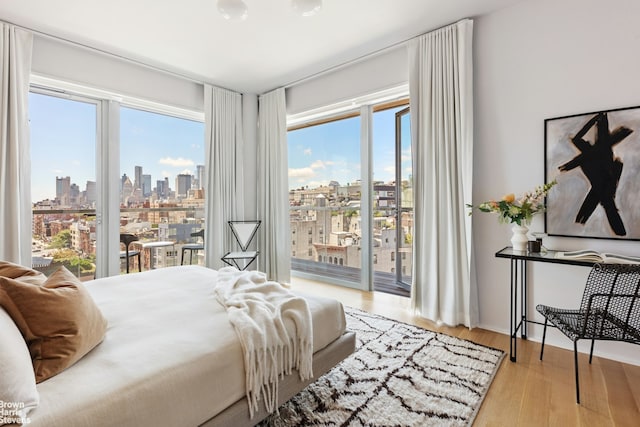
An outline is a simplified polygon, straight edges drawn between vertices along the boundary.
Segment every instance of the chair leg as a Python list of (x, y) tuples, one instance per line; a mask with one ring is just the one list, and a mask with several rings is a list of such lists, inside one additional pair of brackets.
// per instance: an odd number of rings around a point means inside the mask
[(577, 404), (580, 404), (580, 396), (579, 385), (578, 364), (578, 356), (577, 345), (577, 341), (578, 340), (574, 341), (574, 361), (575, 371), (576, 393), (576, 400)]
[(128, 275), (129, 271), (129, 267), (130, 269), (129, 262), (129, 254), (127, 250), (126, 253), (126, 272)]
[(138, 261), (139, 272), (142, 272), (141, 258), (141, 254), (140, 251), (137, 255)]
[(181, 265), (184, 265), (184, 259), (185, 249), (182, 249), (181, 252), (182, 252), (181, 255)]
[(595, 339), (592, 339), (590, 351), (589, 362), (590, 365), (592, 362), (593, 351), (594, 349)]
[(549, 319), (545, 318), (544, 328), (543, 331), (543, 335), (541, 345), (540, 359), (542, 362), (543, 358), (543, 355), (544, 347), (546, 336), (547, 326), (548, 320)]

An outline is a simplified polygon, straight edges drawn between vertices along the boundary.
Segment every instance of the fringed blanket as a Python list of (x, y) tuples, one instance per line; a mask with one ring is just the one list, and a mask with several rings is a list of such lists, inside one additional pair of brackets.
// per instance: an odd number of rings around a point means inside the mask
[[(264, 273), (253, 271), (239, 271), (233, 267), (225, 267), (219, 270), (218, 283), (215, 290), (217, 299), (226, 309), (243, 348), (246, 377), (246, 390), (251, 419), (257, 409), (260, 398), (264, 397), (266, 409), (271, 413), (276, 409), (278, 390), (278, 380), (295, 369), (299, 370), (300, 380), (312, 378), (312, 355), (313, 351), (312, 318), (306, 300), (293, 294), (278, 283), (267, 280)], [(284, 326), (288, 320), (293, 324), (295, 332), (291, 335)]]

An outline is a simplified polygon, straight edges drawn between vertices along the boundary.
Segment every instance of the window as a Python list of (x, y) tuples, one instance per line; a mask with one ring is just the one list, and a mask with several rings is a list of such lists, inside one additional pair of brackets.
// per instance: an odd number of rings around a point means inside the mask
[[(179, 264), (178, 254), (182, 245), (194, 242), (191, 235), (204, 227), (204, 150), (203, 143), (204, 123), (163, 114), (126, 107), (122, 107), (120, 113), (120, 218), (121, 232), (136, 234), (142, 243), (144, 268), (149, 269)], [(144, 247), (144, 243), (153, 241), (170, 243), (177, 251), (166, 251), (163, 257), (153, 257), (153, 249)], [(198, 264), (204, 265), (204, 253), (197, 250)]]
[[(360, 175), (360, 116), (349, 116), (289, 130), (288, 135), (289, 183), (289, 194), (291, 229), (298, 228), (297, 224), (308, 224), (309, 246), (313, 243), (312, 235), (316, 241), (326, 246), (316, 248), (319, 260), (325, 260), (324, 264), (314, 263), (310, 256), (307, 263), (294, 263), (297, 270), (324, 277), (344, 280), (344, 270), (338, 266), (361, 268), (361, 258), (357, 251), (359, 243), (354, 237), (359, 229), (361, 188)], [(328, 248), (335, 246), (347, 247), (346, 255), (341, 261), (327, 253)], [(358, 283), (361, 277), (350, 274), (348, 279)]]
[[(101, 236), (113, 235), (118, 222), (96, 221), (100, 217), (115, 218), (117, 206), (107, 201), (109, 194), (118, 194), (122, 216), (122, 231), (135, 231), (142, 239), (164, 240), (173, 244), (164, 248), (161, 266), (176, 264), (181, 252), (180, 244), (192, 238), (190, 234), (203, 226), (204, 216), (202, 183), (204, 175), (204, 124), (198, 119), (203, 114), (171, 108), (153, 104), (154, 112), (120, 106), (118, 114), (114, 114), (119, 103), (112, 101), (108, 110), (102, 111), (103, 100), (75, 95), (72, 90), (50, 90), (33, 87), (29, 99), (32, 155), (33, 235), (33, 265), (47, 273), (63, 264), (83, 280), (112, 274), (107, 259), (117, 256), (117, 245), (109, 245), (109, 254)], [(109, 134), (109, 129), (100, 129), (101, 116), (111, 123), (117, 122), (121, 135)], [(120, 156), (121, 171), (114, 170), (106, 159)], [(99, 144), (103, 134), (120, 144)], [(153, 257), (143, 256), (146, 269)], [(140, 100), (140, 105), (152, 105)], [(177, 114), (191, 119), (174, 116), (173, 111)], [(137, 258), (131, 258), (132, 262), (137, 263)]]
[(72, 96), (62, 98), (43, 91), (29, 93), (29, 109), (31, 144), (31, 187), (33, 208), (32, 266), (46, 274), (52, 273), (63, 265), (82, 280), (93, 279), (96, 272), (96, 153), (99, 103), (91, 99)]

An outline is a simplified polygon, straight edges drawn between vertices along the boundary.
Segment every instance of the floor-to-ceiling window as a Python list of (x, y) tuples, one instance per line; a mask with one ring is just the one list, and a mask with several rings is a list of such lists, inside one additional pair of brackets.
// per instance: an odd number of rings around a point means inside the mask
[(29, 110), (31, 145), (31, 188), (33, 205), (32, 266), (48, 274), (63, 265), (83, 280), (93, 278), (96, 270), (96, 210), (96, 152), (99, 103), (91, 99), (67, 95), (61, 97), (54, 93), (31, 92), (29, 96)]
[(360, 118), (356, 114), (291, 129), (288, 133), (289, 156), (289, 189), (292, 259), (292, 269), (296, 271), (330, 278), (334, 281), (348, 285), (359, 286), (362, 260), (360, 247), (361, 233), (361, 213)]
[[(33, 266), (49, 274), (62, 264), (83, 279), (117, 273), (118, 248), (104, 236), (117, 236), (117, 232), (135, 234), (139, 241), (130, 249), (141, 251), (141, 258), (130, 258), (131, 270), (155, 268), (182, 263), (182, 247), (187, 243), (202, 244), (202, 238), (196, 235), (204, 226), (204, 133), (203, 114), (133, 99), (135, 108), (124, 106), (111, 95), (101, 98), (102, 92), (89, 90), (91, 95), (83, 96), (59, 89), (46, 89), (33, 87), (29, 98), (31, 142), (33, 211)], [(202, 264), (204, 250), (187, 250), (184, 263)], [(120, 272), (125, 271), (126, 258), (120, 253)]]
[[(204, 264), (204, 252), (200, 250), (186, 250), (183, 257), (184, 244), (201, 242), (201, 237), (193, 236), (204, 227), (204, 149), (203, 142), (204, 126), (202, 122), (134, 108), (122, 107), (120, 111), (120, 186), (119, 190), (120, 212), (120, 232), (136, 235), (140, 239), (133, 244), (134, 248), (143, 252), (141, 259), (143, 269), (156, 268), (183, 263)], [(136, 263), (138, 258), (134, 258), (129, 262)]]
[[(370, 138), (362, 134), (360, 110), (335, 118), (321, 119), (291, 126), (288, 133), (289, 153), (289, 189), (292, 253), (292, 268), (296, 274), (309, 275), (352, 286), (408, 296), (411, 285), (413, 219), (410, 136), (408, 109), (408, 99), (372, 105), (370, 120), (372, 125)], [(367, 224), (371, 224), (370, 248), (362, 240)], [(370, 147), (371, 165), (370, 169), (362, 149), (366, 146)], [(371, 193), (371, 203), (363, 203), (362, 194)], [(362, 182), (368, 182), (370, 191), (363, 193)], [(360, 283), (364, 277), (372, 277), (372, 283)], [(364, 269), (373, 272), (373, 276), (363, 275)]]

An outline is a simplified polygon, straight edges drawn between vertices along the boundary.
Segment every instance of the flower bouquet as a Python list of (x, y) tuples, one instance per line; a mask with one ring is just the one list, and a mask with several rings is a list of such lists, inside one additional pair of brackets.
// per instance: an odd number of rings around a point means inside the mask
[[(525, 193), (517, 201), (513, 193), (505, 195), (500, 201), (489, 201), (480, 203), (477, 207), (482, 212), (498, 213), (500, 222), (505, 223), (514, 223), (521, 226), (530, 224), (532, 217), (537, 213), (543, 212), (545, 209), (544, 199), (551, 189), (557, 183), (555, 180), (546, 184), (536, 187), (534, 191)], [(466, 205), (472, 210), (468, 213), (471, 214), (474, 207), (471, 205)]]
[[(476, 207), (483, 212), (497, 213), (500, 223), (511, 223), (515, 225), (512, 227), (513, 235), (511, 240), (513, 249), (519, 251), (525, 251), (528, 240), (526, 234), (528, 231), (527, 225), (529, 225), (534, 215), (545, 210), (544, 198), (557, 182), (555, 180), (546, 184), (536, 187), (533, 192), (527, 192), (517, 200), (513, 193), (505, 195), (500, 201), (495, 201), (491, 200), (486, 202), (481, 203)], [(469, 214), (471, 214), (474, 207), (471, 205), (466, 205), (471, 209)]]

